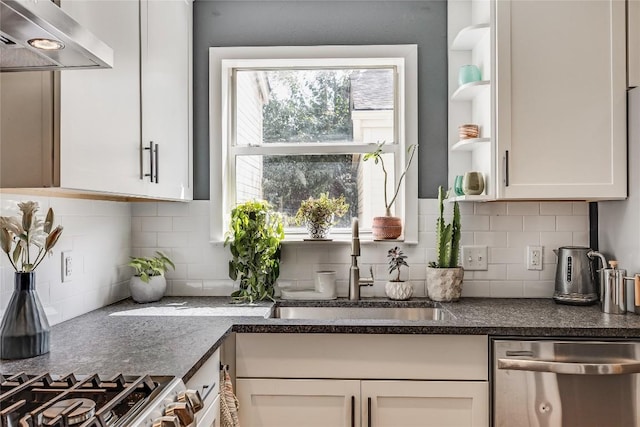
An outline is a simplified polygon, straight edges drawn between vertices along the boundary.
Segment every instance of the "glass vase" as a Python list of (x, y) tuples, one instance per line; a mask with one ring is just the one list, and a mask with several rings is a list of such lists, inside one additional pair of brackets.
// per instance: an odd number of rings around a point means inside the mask
[(50, 338), (50, 327), (45, 313), (35, 288), (36, 283), (35, 272), (16, 272), (14, 278), (14, 291), (9, 302), (0, 325), (0, 359), (20, 359), (38, 356), (49, 352)]

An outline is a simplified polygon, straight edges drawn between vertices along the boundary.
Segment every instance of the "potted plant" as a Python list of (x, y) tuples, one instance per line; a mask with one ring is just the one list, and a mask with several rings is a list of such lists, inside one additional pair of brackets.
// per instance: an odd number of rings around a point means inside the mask
[(239, 205), (232, 210), (230, 228), (223, 246), (229, 246), (232, 258), (229, 262), (229, 277), (235, 281), (239, 281), (239, 290), (233, 292), (231, 296), (237, 302), (247, 302), (252, 303), (257, 300), (273, 299), (275, 283), (279, 275), (281, 247), (280, 243), (284, 238), (284, 228), (282, 219), (278, 213), (272, 211), (269, 203), (265, 201), (248, 201)]
[(21, 217), (0, 217), (0, 241), (2, 249), (14, 270), (14, 291), (6, 308), (0, 327), (0, 359), (15, 359), (33, 357), (49, 352), (50, 327), (45, 313), (36, 291), (36, 283), (35, 270), (51, 252), (62, 234), (63, 226), (53, 228), (54, 216), (53, 209), (49, 209), (44, 220), (35, 216), (39, 207), (37, 202), (29, 201), (16, 204), (21, 212)]
[(458, 265), (458, 258), (460, 246), (461, 227), (460, 222), (460, 211), (458, 202), (454, 202), (453, 209), (453, 218), (451, 224), (446, 224), (444, 217), (444, 201), (449, 196), (442, 187), (439, 187), (439, 215), (436, 226), (436, 238), (437, 262), (429, 262), (427, 269), (426, 282), (429, 298), (436, 301), (455, 301), (459, 299), (461, 294), (464, 271), (462, 267)]
[(388, 297), (393, 300), (407, 300), (413, 295), (413, 288), (412, 284), (401, 280), (401, 267), (404, 266), (408, 267), (409, 266), (406, 260), (407, 256), (402, 251), (399, 247), (394, 247), (388, 251), (388, 255), (387, 255), (389, 267), (389, 274), (390, 274), (397, 270), (397, 274), (396, 278), (388, 281), (385, 286), (385, 292)]
[(400, 191), (402, 182), (412, 162), (417, 148), (417, 144), (410, 145), (407, 150), (408, 154), (408, 160), (406, 165), (397, 182), (393, 196), (389, 199), (387, 194), (388, 172), (384, 164), (382, 148), (386, 142), (384, 141), (378, 144), (375, 151), (365, 154), (364, 161), (373, 159), (375, 164), (380, 164), (382, 168), (384, 176), (384, 190), (385, 216), (379, 216), (373, 218), (372, 230), (374, 239), (378, 240), (387, 239), (397, 239), (402, 233), (402, 219), (391, 215), (391, 208), (395, 202)]
[(132, 257), (128, 265), (134, 268), (135, 271), (129, 282), (129, 286), (131, 294), (133, 300), (139, 303), (147, 303), (160, 300), (165, 294), (167, 285), (164, 274), (170, 267), (175, 269), (175, 265), (164, 253), (156, 251), (157, 256), (149, 257)]
[(331, 228), (335, 223), (335, 217), (341, 217), (348, 211), (349, 205), (347, 204), (343, 195), (337, 198), (329, 198), (328, 193), (321, 193), (319, 198), (310, 198), (302, 202), (295, 216), (295, 220), (297, 225), (305, 224), (310, 238), (313, 239), (326, 239), (329, 233)]

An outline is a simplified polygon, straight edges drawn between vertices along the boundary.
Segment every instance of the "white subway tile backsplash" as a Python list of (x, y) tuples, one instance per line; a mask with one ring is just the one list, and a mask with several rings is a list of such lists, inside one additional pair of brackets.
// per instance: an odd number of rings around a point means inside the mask
[(493, 216), (506, 215), (507, 211), (505, 202), (488, 202), (484, 203), (475, 203), (475, 215), (491, 215)]
[(533, 270), (527, 270), (525, 264), (508, 264), (507, 267), (507, 280), (539, 280), (539, 271)]
[(473, 281), (465, 279), (463, 283), (462, 292), (461, 297), (490, 297), (491, 283), (490, 281)]
[(158, 247), (165, 248), (180, 248), (189, 246), (188, 241), (188, 235), (184, 233), (180, 232), (158, 232), (157, 235), (157, 243)]
[(573, 232), (573, 245), (576, 246), (583, 246), (588, 247), (589, 245), (589, 233), (586, 231), (575, 231), (577, 232)]
[(491, 216), (490, 219), (490, 231), (523, 231), (523, 216)]
[(555, 231), (556, 227), (556, 216), (534, 216), (528, 215), (523, 217), (524, 219), (524, 231)]
[(540, 210), (538, 202), (507, 202), (507, 215), (539, 215)]
[(490, 226), (490, 217), (488, 216), (479, 215), (473, 216), (466, 215), (461, 217), (461, 228), (467, 231), (488, 231)]
[(524, 297), (524, 287), (523, 282), (519, 281), (507, 281), (503, 282), (491, 282), (490, 289), (490, 296), (496, 298), (520, 298)]
[(540, 244), (544, 247), (550, 249), (556, 249), (563, 246), (571, 246), (573, 241), (573, 236), (571, 232), (540, 232)]
[(588, 230), (589, 226), (589, 220), (588, 216), (556, 216), (556, 231), (573, 231), (571, 232), (579, 231), (583, 231)]
[(157, 204), (157, 216), (182, 217), (186, 217), (190, 216), (190, 210), (189, 203), (181, 202), (161, 202)]
[(489, 263), (492, 264), (504, 263), (505, 264), (517, 264), (527, 262), (523, 251), (518, 251), (511, 248), (488, 248)]
[(136, 217), (140, 217), (157, 216), (157, 202), (136, 202), (131, 204), (132, 212), (132, 216)]
[(508, 239), (507, 246), (510, 248), (524, 248), (530, 245), (540, 245), (540, 233), (536, 232), (509, 232), (508, 235)]
[(141, 231), (146, 232), (165, 232), (173, 230), (173, 225), (172, 218), (168, 217), (144, 217), (142, 220)]
[(570, 202), (540, 202), (540, 215), (572, 215), (573, 211), (573, 204)]
[[(507, 264), (489, 264), (487, 271), (473, 271), (473, 280), (507, 280)], [(469, 272), (465, 272), (465, 277), (466, 277)]]
[(503, 231), (501, 232), (474, 232), (474, 244), (479, 245), (485, 245), (489, 247), (507, 247), (507, 233)]
[(157, 233), (153, 232), (132, 232), (132, 243), (133, 247), (139, 248), (152, 247), (157, 247)]
[(589, 203), (587, 202), (574, 202), (572, 203), (573, 211), (572, 209), (573, 215), (582, 215), (587, 216), (589, 213)]
[(524, 298), (550, 298), (554, 295), (555, 281), (545, 281), (542, 280), (538, 281), (524, 281)]

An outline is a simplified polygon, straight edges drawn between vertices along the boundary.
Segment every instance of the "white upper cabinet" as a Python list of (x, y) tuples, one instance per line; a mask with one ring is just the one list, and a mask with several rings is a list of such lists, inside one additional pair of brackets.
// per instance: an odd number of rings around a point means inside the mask
[(499, 159), (503, 160), (504, 169), (499, 169), (498, 196), (507, 199), (613, 199), (626, 197), (626, 76), (625, 3), (619, 0), (520, 1), (500, 1), (496, 2), (497, 78), (497, 143)]
[(628, 60), (628, 87), (636, 87), (640, 86), (640, 0), (627, 0), (627, 40), (628, 46), (627, 50)]
[(114, 65), (112, 69), (96, 70), (73, 70), (60, 72), (60, 186), (66, 188), (142, 196), (146, 195), (146, 182), (140, 179), (140, 44), (139, 25), (140, 17), (138, 0), (127, 0), (114, 2), (109, 0), (95, 1), (84, 1), (68, 0), (61, 3), (62, 9), (93, 32), (114, 50)]
[[(477, 96), (465, 101), (452, 98), (450, 105), (450, 181), (470, 170), (483, 172), (487, 181), (485, 193), (474, 199), (503, 200), (529, 199), (586, 200), (620, 199), (626, 197), (626, 65), (625, 2), (620, 0), (518, 1), (480, 1), (450, 2), (449, 23), (455, 25), (450, 31), (450, 93), (457, 91), (457, 73), (463, 59), (492, 70), (483, 79), (490, 80), (490, 94), (484, 99)], [(474, 10), (488, 10), (489, 12), (488, 48), (481, 48), (482, 44), (462, 44), (471, 50), (462, 59), (456, 56), (454, 37), (479, 27)], [(457, 126), (463, 123), (477, 123), (481, 129), (480, 141), (457, 141)]]
[[(191, 155), (192, 151), (191, 120), (192, 0), (61, 0), (61, 8), (114, 49), (114, 65), (112, 69), (51, 72), (12, 73), (2, 76), (2, 109), (13, 113), (2, 115), (2, 163), (3, 169), (1, 187), (6, 188), (43, 188), (56, 187), (65, 190), (168, 200), (192, 200)], [(12, 166), (22, 164), (25, 148), (43, 165), (38, 173)], [(152, 141), (154, 150), (146, 149)]]
[[(148, 188), (149, 195), (174, 199), (192, 199), (191, 150), (191, 86), (192, 4), (190, 0), (143, 0), (141, 4), (142, 66), (141, 78), (142, 90), (142, 133), (143, 149), (148, 160), (145, 165), (153, 162), (153, 179), (146, 177), (151, 183)], [(148, 148), (152, 143), (154, 152), (150, 154)], [(145, 174), (150, 173), (150, 168), (145, 170)]]

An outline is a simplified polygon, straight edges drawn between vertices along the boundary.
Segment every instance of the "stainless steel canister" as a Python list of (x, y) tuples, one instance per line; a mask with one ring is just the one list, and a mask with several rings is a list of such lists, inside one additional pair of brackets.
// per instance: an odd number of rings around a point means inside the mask
[(603, 268), (600, 272), (601, 294), (601, 308), (604, 313), (615, 314), (626, 314), (626, 289), (625, 282), (626, 270), (617, 268), (618, 262), (611, 259), (609, 262), (610, 268)]

